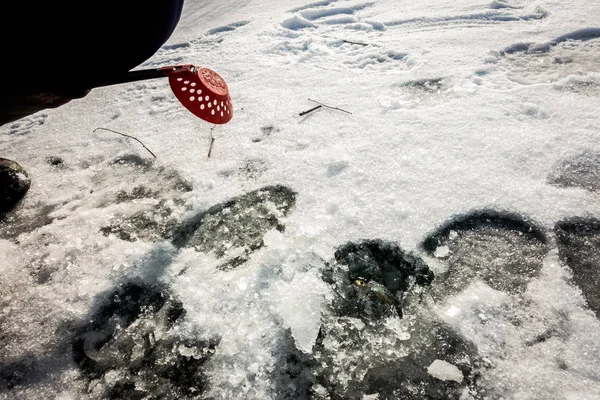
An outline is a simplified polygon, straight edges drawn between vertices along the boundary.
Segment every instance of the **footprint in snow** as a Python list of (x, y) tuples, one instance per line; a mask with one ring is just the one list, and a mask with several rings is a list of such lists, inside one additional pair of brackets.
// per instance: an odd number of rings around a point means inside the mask
[(413, 31), (417, 31), (437, 29), (459, 29), (466, 26), (472, 27), (481, 26), (492, 24), (524, 22), (529, 22), (541, 20), (547, 17), (548, 13), (543, 9), (538, 7), (533, 11), (528, 11), (511, 5), (505, 2), (494, 1), (489, 6), (490, 10), (472, 12), (450, 15), (444, 15), (429, 17), (424, 16), (405, 19), (392, 20), (382, 23), (386, 28), (397, 27), (402, 27), (409, 28)]
[(392, 91), (389, 99), (382, 101), (385, 111), (390, 110), (403, 109), (409, 107), (417, 107), (422, 106), (435, 105), (447, 100), (452, 95), (453, 87), (450, 78), (438, 77), (411, 80), (390, 85), (391, 92)]
[(34, 131), (37, 127), (45, 124), (48, 114), (41, 112), (22, 118), (7, 125), (8, 128), (2, 128), (8, 130), (8, 135), (25, 135), (30, 133)]
[[(280, 23), (284, 29), (283, 34), (285, 41), (269, 52), (285, 55), (298, 54), (301, 62), (306, 56), (313, 60), (318, 59), (323, 63), (329, 65), (342, 64), (339, 66), (361, 69), (375, 69), (379, 70), (400, 69), (405, 70), (410, 68), (412, 64), (407, 53), (394, 49), (382, 49), (370, 43), (368, 39), (355, 39), (349, 38), (347, 32), (352, 30), (357, 31), (363, 38), (365, 32), (384, 30), (384, 25), (376, 21), (366, 20), (361, 17), (361, 12), (371, 7), (374, 3), (365, 3), (349, 6), (339, 6), (334, 2), (319, 2), (290, 10), (294, 15)], [(310, 38), (305, 35), (290, 35), (289, 32), (301, 31), (310, 33), (311, 29), (318, 31), (318, 38)]]
[(233, 31), (250, 23), (248, 22), (250, 21), (239, 21), (230, 24), (214, 28), (206, 32), (207, 35), (215, 35), (220, 33), (229, 32)]
[(496, 62), (506, 70), (507, 78), (517, 83), (526, 85), (542, 83), (554, 83), (555, 90), (570, 91), (578, 93), (584, 93), (588, 92), (597, 93), (599, 86), (597, 75), (600, 71), (597, 60), (600, 55), (600, 28), (585, 28), (564, 34), (554, 39), (544, 43), (522, 42), (511, 45), (496, 53)]
[(346, 29), (350, 29), (354, 28), (358, 30), (377, 29), (381, 29), (382, 25), (377, 23), (362, 21), (358, 13), (363, 10), (372, 6), (374, 3), (363, 3), (350, 6), (338, 6), (332, 1), (325, 1), (310, 4), (306, 6), (295, 8), (289, 11), (295, 15), (283, 21), (280, 26), (290, 30), (299, 30), (307, 28), (313, 28), (342, 25)]

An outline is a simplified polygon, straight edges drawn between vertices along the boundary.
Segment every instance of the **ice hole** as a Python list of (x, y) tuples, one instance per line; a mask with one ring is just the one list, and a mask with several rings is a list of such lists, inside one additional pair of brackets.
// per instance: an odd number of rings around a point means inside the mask
[(187, 89), (187, 87), (182, 87), (181, 89), (182, 91), (186, 91)]
[(211, 115), (214, 115), (215, 114), (215, 110), (214, 109), (211, 111)]
[(192, 101), (196, 100), (195, 99), (195, 96), (190, 96), (189, 100)]
[(203, 104), (202, 105), (201, 103), (200, 108), (202, 111), (205, 107), (205, 105)]

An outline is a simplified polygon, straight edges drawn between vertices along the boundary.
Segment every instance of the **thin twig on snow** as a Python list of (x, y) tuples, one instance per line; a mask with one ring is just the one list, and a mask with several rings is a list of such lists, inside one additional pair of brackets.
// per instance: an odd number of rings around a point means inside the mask
[(319, 105), (303, 112), (299, 113), (300, 116), (303, 116), (318, 109), (322, 107), (324, 107), (344, 112), (349, 114), (353, 114), (352, 113), (346, 110), (339, 108), (327, 105), (318, 101), (309, 98), (308, 100), (318, 103)]
[(149, 148), (145, 146), (143, 142), (142, 142), (138, 139), (130, 135), (125, 134), (117, 131), (106, 128), (98, 127), (93, 130), (93, 132), (95, 132), (100, 129), (103, 130), (109, 131), (123, 136), (133, 139), (140, 143), (153, 157), (157, 158), (157, 157)]

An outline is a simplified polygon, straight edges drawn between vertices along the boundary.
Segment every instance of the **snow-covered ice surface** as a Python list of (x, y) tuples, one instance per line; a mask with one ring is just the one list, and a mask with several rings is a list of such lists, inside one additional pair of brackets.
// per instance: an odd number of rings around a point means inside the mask
[[(0, 397), (7, 399), (364, 399), (600, 399), (600, 1), (540, 0), (391, 1), (187, 0), (179, 27), (166, 45), (141, 68), (192, 63), (216, 70), (228, 83), (235, 111), (232, 121), (214, 129), (215, 142), (209, 159), (210, 127), (180, 105), (164, 79), (94, 89), (87, 97), (0, 127), (0, 155), (20, 162), (33, 181), (25, 200), (0, 223)], [(312, 99), (348, 112), (323, 107), (303, 116), (298, 114), (317, 105)], [(157, 155), (156, 159), (137, 142), (108, 130), (135, 136)]]

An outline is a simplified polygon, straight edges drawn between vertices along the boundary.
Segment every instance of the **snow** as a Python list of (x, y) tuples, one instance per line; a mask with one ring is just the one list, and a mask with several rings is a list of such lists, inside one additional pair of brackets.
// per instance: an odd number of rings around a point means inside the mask
[(462, 372), (454, 365), (443, 360), (436, 359), (428, 368), (428, 373), (436, 378), (444, 381), (449, 380), (453, 381), (460, 382), (464, 379)]
[[(175, 346), (182, 356), (198, 360), (208, 388), (202, 395), (216, 399), (270, 399), (287, 390), (302, 390), (302, 373), (287, 383), (279, 372), (290, 351), (299, 359), (311, 353), (333, 294), (321, 277), (340, 245), (365, 239), (386, 240), (422, 257), (437, 276), (447, 273), (464, 232), (451, 228), (448, 240), (428, 255), (420, 245), (426, 237), (455, 216), (485, 209), (513, 212), (532, 222), (549, 238), (546, 243), (525, 248), (520, 238), (497, 240), (508, 249), (496, 259), (474, 258), (487, 271), (521, 253), (537, 267), (517, 292), (500, 291), (488, 275), (469, 276), (457, 290), (421, 304), (473, 344), (491, 368), (482, 375), (484, 383), (503, 398), (595, 399), (600, 397), (600, 321), (586, 303), (586, 292), (571, 282), (573, 274), (558, 254), (555, 223), (575, 217), (599, 218), (600, 47), (599, 2), (510, 0), (412, 1), (186, 0), (182, 19), (170, 40), (140, 69), (189, 63), (215, 70), (228, 83), (234, 109), (233, 120), (214, 129), (214, 145), (208, 158), (211, 126), (184, 109), (172, 93), (167, 80), (158, 79), (95, 89), (86, 97), (0, 127), (0, 155), (18, 162), (28, 171), (32, 185), (21, 206), (0, 225), (0, 398), (101, 398), (101, 390), (130, 372), (125, 367), (89, 380), (70, 355), (71, 336), (121, 284), (138, 280), (165, 288), (186, 314), (172, 329), (161, 315), (138, 320), (126, 333), (134, 338), (152, 328), (158, 344), (171, 332), (183, 341)], [(217, 228), (195, 237), (194, 246), (176, 247), (162, 233), (205, 211)], [(422, 366), (435, 378), (463, 383), (463, 372), (445, 359)], [(246, 193), (281, 184), (296, 194), (274, 190), (254, 208), (247, 205)], [(420, 340), (404, 325), (394, 331), (401, 340)], [(156, 155), (156, 159), (137, 142), (99, 127), (134, 136)], [(318, 105), (315, 100), (348, 112), (322, 107), (303, 116), (298, 114)], [(370, 327), (354, 317), (351, 329), (362, 332)], [(196, 342), (217, 344), (194, 354)], [(362, 393), (358, 398), (384, 398), (382, 394)], [(217, 207), (238, 198), (240, 207)]]

